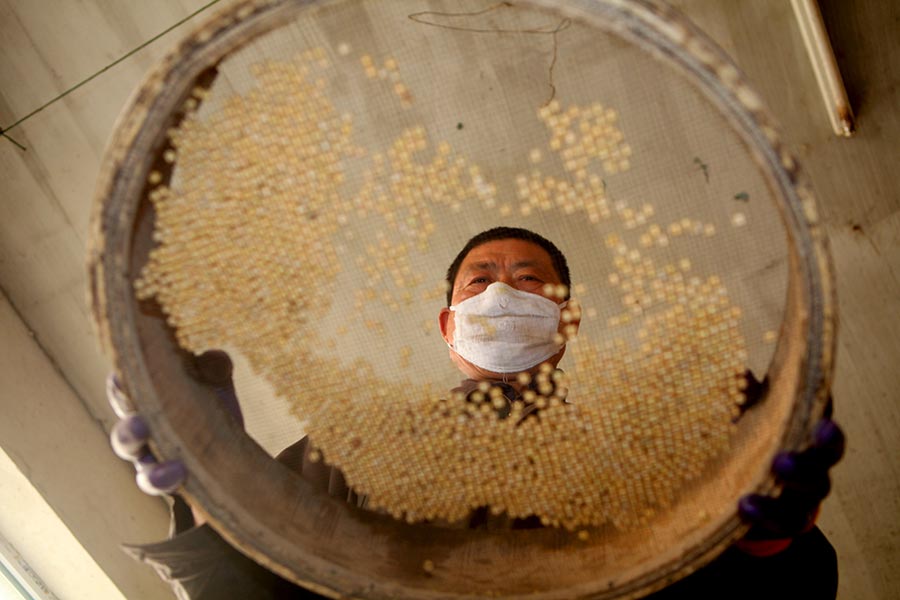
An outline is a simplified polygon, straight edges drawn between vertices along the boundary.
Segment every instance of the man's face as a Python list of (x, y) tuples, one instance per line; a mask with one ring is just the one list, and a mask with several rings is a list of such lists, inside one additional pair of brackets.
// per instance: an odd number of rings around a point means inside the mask
[[(500, 282), (519, 290), (543, 296), (559, 304), (560, 299), (544, 291), (545, 284), (560, 285), (561, 281), (552, 263), (550, 255), (542, 248), (536, 244), (521, 239), (503, 239), (487, 242), (472, 249), (462, 262), (452, 287), (451, 304), (455, 305), (483, 292), (491, 284)], [(478, 380), (500, 379), (503, 375), (483, 370), (467, 361), (451, 350), (450, 356), (459, 369), (470, 378)], [(452, 345), (455, 327), (454, 312), (445, 307), (440, 311), (439, 320), (442, 336), (447, 343)], [(563, 355), (564, 349), (546, 361), (555, 366)]]

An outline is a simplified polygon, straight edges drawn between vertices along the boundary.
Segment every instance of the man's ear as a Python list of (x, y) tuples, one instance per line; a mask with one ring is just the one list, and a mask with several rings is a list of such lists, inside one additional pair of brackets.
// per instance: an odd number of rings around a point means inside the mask
[(449, 308), (445, 307), (441, 309), (438, 317), (441, 334), (444, 340), (449, 344), (452, 344), (449, 336), (449, 321), (451, 316), (451, 312)]

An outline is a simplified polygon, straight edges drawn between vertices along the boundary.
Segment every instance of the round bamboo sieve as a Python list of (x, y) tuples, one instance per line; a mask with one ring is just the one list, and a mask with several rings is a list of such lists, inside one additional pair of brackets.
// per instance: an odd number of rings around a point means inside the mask
[[(454, 2), (241, 2), (204, 24), (152, 71), (120, 118), (101, 173), (89, 257), (91, 306), (102, 340), (137, 407), (150, 423), (158, 456), (183, 459), (191, 475), (183, 491), (231, 544), (280, 575), (326, 595), (374, 598), (528, 597), (545, 599), (637, 597), (660, 588), (705, 565), (746, 531), (735, 513), (741, 494), (775, 490), (768, 468), (776, 451), (803, 447), (828, 398), (836, 319), (829, 256), (814, 200), (758, 98), (718, 48), (678, 14), (656, 1)], [(572, 401), (600, 411), (622, 390), (605, 388), (589, 372), (631, 346), (599, 346), (600, 364), (586, 350), (595, 340), (640, 338), (667, 304), (667, 280), (686, 281), (687, 289), (728, 290), (736, 339), (747, 340), (746, 366), (769, 378), (765, 396), (749, 410), (735, 410), (725, 449), (710, 456), (675, 494), (638, 519), (585, 522), (550, 519), (547, 527), (519, 530), (475, 530), (394, 518), (385, 510), (364, 510), (327, 496), (279, 463), (218, 407), (212, 392), (192, 379), (187, 358), (222, 339), (189, 337), (177, 307), (140, 293), (156, 249), (168, 242), (159, 186), (176, 191), (205, 161), (187, 162), (191, 120), (220, 126), (230, 98), (243, 98), (254, 111), (276, 97), (255, 94), (270, 75), (285, 72), (324, 107), (322, 131), (337, 113), (341, 132), (340, 183), (322, 192), (305, 180), (294, 186), (297, 210), (305, 215), (296, 236), (313, 238), (330, 218), (340, 225), (322, 263), (368, 235), (389, 256), (408, 233), (412, 250), (384, 269), (433, 272), (414, 292), (431, 301), (432, 315), (443, 303), (434, 285), (467, 238), (494, 225), (524, 226), (539, 231), (565, 248), (586, 313), (571, 350), (573, 379), (585, 383)], [(334, 317), (356, 325), (337, 342), (338, 350), (388, 356), (380, 342), (404, 343), (386, 323), (419, 324), (418, 304), (364, 285), (364, 260), (332, 288)], [(379, 356), (392, 380), (453, 386), (433, 372), (447, 352), (427, 324), (397, 362)], [(277, 164), (310, 140), (299, 137), (278, 141), (259, 162)], [(293, 164), (298, 173), (315, 170), (336, 138)], [(391, 192), (411, 201), (379, 211), (379, 176)], [(435, 173), (434, 189), (450, 189), (440, 203), (414, 186)], [(326, 331), (333, 323), (312, 304), (296, 309)], [(230, 139), (255, 140), (256, 110)], [(236, 341), (262, 379), (275, 371)], [(394, 161), (393, 172), (372, 167), (378, 147)], [(339, 301), (356, 290), (380, 306)], [(326, 338), (287, 340), (302, 350)], [(234, 242), (220, 232), (208, 231), (213, 245)], [(182, 214), (204, 216), (204, 200)], [(390, 436), (386, 431), (380, 448), (393, 457)], [(398, 225), (389, 213), (411, 208)], [(653, 282), (659, 295), (638, 293)], [(444, 170), (442, 155), (461, 172)], [(381, 232), (365, 219), (389, 223)], [(347, 473), (368, 486), (348, 462)], [(216, 165), (216, 148), (210, 147), (208, 164)], [(361, 385), (358, 400), (371, 400)], [(244, 221), (230, 231), (256, 226)], [(355, 312), (375, 315), (353, 321)], [(319, 268), (311, 257), (300, 263)]]

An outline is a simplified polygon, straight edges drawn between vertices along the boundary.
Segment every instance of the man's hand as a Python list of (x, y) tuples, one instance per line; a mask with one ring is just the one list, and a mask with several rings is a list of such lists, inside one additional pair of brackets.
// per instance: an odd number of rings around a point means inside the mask
[(809, 530), (814, 524), (820, 504), (830, 491), (829, 469), (839, 461), (843, 454), (845, 446), (844, 434), (830, 416), (821, 420), (815, 427), (812, 446), (801, 452), (782, 452), (773, 459), (772, 470), (783, 490), (776, 498), (755, 494), (744, 495), (739, 502), (739, 512), (742, 518), (753, 526), (748, 534), (747, 539), (790, 538)]
[[(172, 493), (183, 484), (187, 477), (186, 467), (180, 460), (158, 461), (149, 449), (150, 431), (146, 422), (136, 409), (113, 374), (107, 378), (106, 392), (108, 400), (120, 420), (113, 426), (110, 437), (113, 450), (119, 457), (132, 462), (136, 470), (136, 480), (139, 488), (146, 493), (156, 495)], [(192, 369), (195, 378), (211, 387), (225, 408), (243, 425), (242, 416), (232, 381), (232, 363), (226, 353), (218, 350), (212, 350), (194, 358)]]

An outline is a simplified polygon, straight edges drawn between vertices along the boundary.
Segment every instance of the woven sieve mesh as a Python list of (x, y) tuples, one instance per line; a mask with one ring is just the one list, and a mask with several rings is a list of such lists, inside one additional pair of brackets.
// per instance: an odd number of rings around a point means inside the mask
[[(739, 133), (708, 98), (664, 60), (582, 20), (548, 10), (484, 2), (444, 3), (337, 3), (315, 8), (228, 56), (211, 88), (197, 88), (163, 158), (175, 166), (171, 180), (151, 171), (156, 246), (136, 285), (137, 296), (159, 302), (183, 347), (195, 353), (225, 347), (239, 362), (239, 393), (250, 433), (273, 453), (308, 433), (324, 460), (342, 469), (351, 487), (368, 496), (370, 507), (410, 521), (458, 521), (479, 505), (513, 517), (539, 516), (547, 526), (638, 528), (665, 513), (690, 486), (728, 456), (749, 368), (761, 379), (769, 365), (784, 311), (788, 243), (770, 181)], [(561, 364), (566, 380), (533, 397), (540, 419), (498, 419), (487, 388), (482, 406), (450, 393), (460, 380), (437, 329), (437, 313), (445, 303), (444, 271), (468, 237), (496, 225), (527, 227), (554, 241), (569, 258), (581, 325)]]

